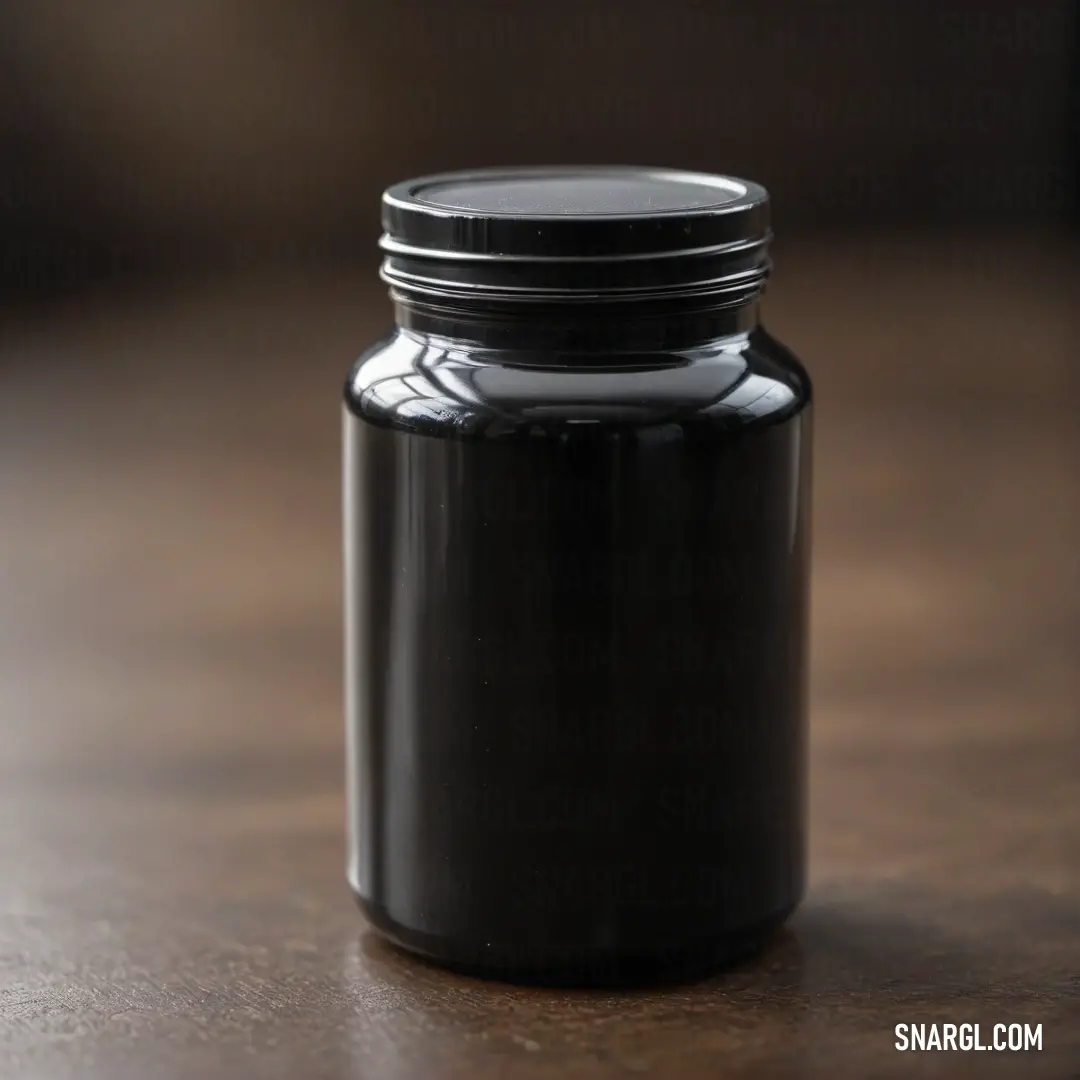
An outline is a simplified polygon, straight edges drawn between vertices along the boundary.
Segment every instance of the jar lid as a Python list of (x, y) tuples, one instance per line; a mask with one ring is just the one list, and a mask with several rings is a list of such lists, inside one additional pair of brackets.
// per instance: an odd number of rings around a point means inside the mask
[(382, 277), (398, 292), (451, 300), (608, 300), (708, 296), (720, 303), (737, 303), (760, 290), (768, 272), (769, 202), (767, 191), (756, 183), (731, 177), (655, 168), (615, 167), (506, 168), (428, 176), (393, 185), (383, 195)]

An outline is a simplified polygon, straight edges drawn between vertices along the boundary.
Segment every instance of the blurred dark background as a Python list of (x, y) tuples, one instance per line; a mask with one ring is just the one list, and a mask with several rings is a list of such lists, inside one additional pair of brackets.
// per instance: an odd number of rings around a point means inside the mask
[(0, 8), (0, 226), (0, 287), (8, 299), (62, 295), (97, 281), (271, 263), (302, 265), (373, 261), (379, 192), (393, 180), (428, 171), (509, 163), (628, 162), (730, 172), (756, 178), (772, 190), (780, 234), (882, 226), (985, 227), (1074, 225), (1078, 217), (1080, 22), (1073, 0), (911, 0), (902, 4), (782, 0), (752, 5), (693, 0), (607, 0), (506, 4), (492, 0), (370, 2), (366, 0), (110, 0), (8, 0)]

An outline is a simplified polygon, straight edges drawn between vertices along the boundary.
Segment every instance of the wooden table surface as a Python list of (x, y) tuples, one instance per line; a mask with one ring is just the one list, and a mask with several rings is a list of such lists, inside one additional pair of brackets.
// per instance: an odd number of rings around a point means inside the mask
[[(447, 974), (393, 951), (368, 932), (344, 885), (340, 625), (338, 391), (349, 360), (387, 318), (383, 296), (361, 276), (325, 275), (212, 283), (94, 301), (5, 320), (0, 333), (0, 1076), (23, 1080), (235, 1077), (659, 1077), (1080, 1076), (1080, 729), (1077, 688), (1078, 402), (1080, 351), (1080, 275), (1069, 252), (1030, 240), (982, 237), (966, 241), (859, 239), (782, 250), (768, 308), (772, 327), (804, 356), (818, 383), (811, 885), (805, 905), (765, 956), (701, 984), (629, 993), (521, 990)], [(1042, 1024), (1043, 1050), (1018, 1053), (897, 1052), (895, 1024), (965, 1022)]]

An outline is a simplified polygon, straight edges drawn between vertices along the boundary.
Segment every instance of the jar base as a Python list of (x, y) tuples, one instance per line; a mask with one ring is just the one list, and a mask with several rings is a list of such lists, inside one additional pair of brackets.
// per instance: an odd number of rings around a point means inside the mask
[(634, 950), (613, 948), (543, 954), (519, 949), (500, 955), (485, 944), (471, 946), (409, 929), (389, 917), (384, 909), (353, 893), (368, 923), (391, 945), (428, 962), (459, 974), (518, 985), (560, 988), (609, 987), (642, 987), (684, 983), (706, 978), (761, 951), (796, 909), (797, 901), (761, 922), (686, 944), (657, 946)]

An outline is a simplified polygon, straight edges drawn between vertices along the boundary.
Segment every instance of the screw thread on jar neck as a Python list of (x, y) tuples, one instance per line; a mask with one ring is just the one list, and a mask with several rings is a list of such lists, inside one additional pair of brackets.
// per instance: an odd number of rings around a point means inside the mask
[(536, 350), (562, 349), (577, 352), (644, 352), (693, 347), (722, 338), (745, 336), (759, 324), (760, 292), (720, 305), (699, 299), (693, 307), (676, 303), (582, 303), (567, 305), (533, 303), (498, 307), (437, 304), (391, 289), (396, 325), (409, 332), (495, 349)]

